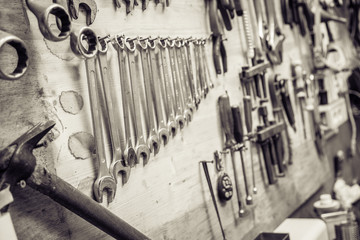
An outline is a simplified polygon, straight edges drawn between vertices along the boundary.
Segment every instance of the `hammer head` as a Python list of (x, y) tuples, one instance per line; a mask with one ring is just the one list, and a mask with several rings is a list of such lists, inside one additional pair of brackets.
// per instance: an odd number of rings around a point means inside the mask
[(36, 159), (32, 152), (38, 143), (52, 128), (56, 123), (53, 121), (49, 121), (43, 124), (38, 124), (29, 130), (0, 152), (0, 166), (3, 168), (7, 165), (6, 169), (0, 169), (1, 170), (5, 170), (0, 179), (0, 189), (2, 189), (8, 185), (12, 186), (21, 180), (27, 179), (33, 172), (35, 168), (36, 163)]

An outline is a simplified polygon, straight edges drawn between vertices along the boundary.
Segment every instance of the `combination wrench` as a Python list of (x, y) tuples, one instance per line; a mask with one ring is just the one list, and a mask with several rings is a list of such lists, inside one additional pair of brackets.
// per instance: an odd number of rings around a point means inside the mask
[(181, 97), (180, 88), (178, 84), (178, 72), (176, 68), (175, 55), (174, 49), (175, 45), (175, 41), (173, 40), (166, 40), (167, 46), (168, 46), (170, 61), (170, 67), (172, 75), (172, 84), (175, 95), (174, 99), (175, 99), (174, 103), (175, 109), (175, 119), (181, 130), (182, 129), (183, 129), (185, 125), (186, 118), (185, 118), (182, 104)]
[(159, 57), (160, 53), (156, 47), (157, 46), (156, 39), (149, 39), (148, 44), (150, 59), (150, 64), (152, 73), (152, 77), (150, 79), (152, 88), (151, 88), (153, 99), (155, 102), (154, 108), (156, 113), (157, 127), (159, 137), (163, 140), (164, 145), (168, 144), (169, 136), (169, 131), (166, 125), (166, 118), (164, 112), (164, 92), (161, 88), (160, 80), (161, 70), (160, 66)]
[(160, 45), (160, 53), (159, 57), (161, 61), (159, 61), (159, 66), (160, 72), (163, 74), (160, 74), (160, 79), (158, 80), (162, 81), (161, 86), (163, 90), (164, 94), (164, 99), (167, 99), (164, 102), (165, 114), (167, 118), (167, 125), (169, 130), (172, 134), (174, 136), (176, 135), (177, 131), (178, 124), (175, 119), (175, 109), (172, 91), (170, 83), (169, 68), (167, 54), (166, 50), (167, 48), (166, 39), (159, 39), (161, 40), (157, 43)]
[(203, 52), (202, 47), (205, 43), (205, 42), (202, 38), (198, 43), (198, 56), (200, 67), (200, 72), (201, 76), (200, 80), (203, 88), (202, 91), (204, 92), (204, 96), (208, 96), (207, 95), (209, 91), (208, 80), (205, 78), (207, 78), (205, 70), (204, 57), (204, 56)]
[(99, 100), (98, 91), (98, 81), (96, 69), (96, 63), (95, 59), (98, 49), (97, 47), (98, 41), (96, 34), (91, 28), (85, 27), (82, 27), (79, 32), (72, 31), (70, 35), (70, 43), (72, 51), (78, 56), (85, 59), (86, 72), (87, 76), (89, 95), (90, 100), (93, 129), (96, 147), (96, 158), (98, 166), (98, 174), (93, 186), (94, 196), (98, 202), (102, 202), (103, 198), (103, 191), (105, 190), (109, 193), (108, 202), (112, 202), (116, 191), (116, 182), (112, 175), (109, 173), (109, 169), (107, 165), (103, 134), (102, 125), (101, 111), (98, 100)]
[[(27, 70), (28, 68), (29, 60), (26, 46), (24, 42), (19, 38), (13, 35), (8, 33), (1, 30), (0, 31), (0, 49), (7, 44), (13, 47), (16, 51), (17, 55), (17, 59), (18, 59), (16, 68), (10, 73), (7, 72), (1, 69), (1, 65), (0, 68), (0, 78), (8, 80), (15, 80), (23, 76)], [(1, 59), (1, 55), (0, 53), (0, 57)]]
[(181, 52), (181, 48), (183, 47), (183, 43), (179, 40), (175, 40), (175, 46), (174, 50), (175, 54), (175, 62), (177, 69), (178, 75), (177, 84), (176, 82), (177, 87), (179, 90), (180, 99), (185, 119), (189, 122), (192, 120), (192, 115), (193, 109), (192, 111), (188, 105), (187, 105), (185, 101), (187, 101), (186, 98), (188, 95), (187, 96), (186, 85), (184, 90), (185, 80), (185, 73), (184, 66), (185, 62), (183, 60)]
[[(71, 22), (70, 17), (64, 7), (59, 4), (53, 3), (45, 3), (44, 1), (36, 0), (26, 0), (26, 3), (29, 9), (36, 17), (38, 21), (38, 25), (41, 32), (44, 37), (49, 40), (56, 42), (65, 40), (70, 34), (71, 26)], [(50, 15), (54, 15), (59, 23), (57, 25), (59, 31), (54, 31), (51, 26), (53, 25), (49, 22)]]
[(207, 84), (210, 88), (214, 88), (214, 84), (212, 80), (209, 68), (209, 66), (206, 55), (206, 51), (205, 46), (206, 42), (205, 38), (202, 42), (201, 46), (201, 50), (203, 62), (205, 70), (205, 76)]
[(134, 149), (132, 143), (132, 139), (130, 131), (130, 121), (133, 121), (133, 116), (131, 115), (130, 108), (132, 100), (129, 78), (126, 68), (127, 66), (127, 58), (126, 60), (127, 55), (125, 49), (125, 40), (123, 36), (118, 36), (117, 34), (114, 38), (112, 43), (118, 54), (118, 59), (120, 79), (120, 84), (122, 104), (123, 114), (124, 128), (125, 136), (125, 140), (121, 141), (123, 143), (122, 150), (124, 161), (130, 165), (130, 167), (134, 167), (136, 162), (137, 157)]
[(130, 39), (125, 39), (125, 46), (127, 51), (128, 63), (129, 68), (125, 68), (130, 71), (129, 73), (130, 78), (132, 93), (132, 100), (130, 103), (130, 108), (131, 114), (133, 121), (135, 140), (136, 142), (135, 147), (136, 157), (137, 155), (136, 163), (138, 164), (142, 157), (143, 161), (144, 166), (148, 163), (150, 155), (150, 150), (146, 143), (143, 128), (142, 119), (142, 115), (141, 111), (144, 106), (144, 102), (141, 98), (144, 96), (140, 94), (143, 92), (141, 85), (139, 74), (141, 70), (139, 66), (139, 54), (136, 54), (136, 43)]
[(201, 101), (201, 99), (200, 95), (197, 90), (194, 83), (195, 81), (195, 76), (193, 70), (193, 66), (192, 55), (195, 55), (193, 51), (191, 50), (195, 47), (191, 48), (190, 43), (191, 42), (193, 42), (193, 40), (189, 39), (185, 41), (186, 51), (185, 55), (186, 55), (188, 69), (189, 77), (189, 82), (190, 88), (194, 102), (194, 103), (197, 109)]
[(120, 114), (119, 109), (116, 105), (117, 101), (115, 89), (110, 83), (113, 83), (109, 69), (107, 60), (108, 42), (108, 37), (103, 38), (99, 39), (99, 47), (97, 57), (100, 68), (100, 73), (102, 82), (102, 86), (106, 101), (105, 105), (107, 116), (106, 114), (107, 118), (104, 122), (108, 124), (108, 128), (110, 131), (111, 144), (112, 154), (112, 160), (110, 166), (110, 172), (113, 176), (116, 181), (118, 173), (122, 173), (122, 181), (124, 185), (127, 182), (130, 175), (131, 169), (128, 163), (123, 160), (121, 148), (121, 144), (119, 132), (121, 128), (119, 124), (120, 122)]
[(206, 96), (206, 92), (204, 89), (203, 79), (201, 62), (199, 52), (199, 40), (195, 40), (193, 43), (194, 47), (194, 51), (196, 67), (197, 78), (196, 79), (196, 88), (200, 98), (205, 98)]
[(151, 89), (151, 75), (149, 62), (148, 43), (147, 39), (138, 39), (138, 47), (142, 65), (143, 79), (145, 90), (145, 94), (147, 103), (143, 105), (145, 105), (146, 115), (145, 119), (147, 119), (147, 143), (150, 150), (155, 156), (159, 152), (160, 148), (160, 142), (155, 128), (154, 113), (154, 108), (153, 97)]

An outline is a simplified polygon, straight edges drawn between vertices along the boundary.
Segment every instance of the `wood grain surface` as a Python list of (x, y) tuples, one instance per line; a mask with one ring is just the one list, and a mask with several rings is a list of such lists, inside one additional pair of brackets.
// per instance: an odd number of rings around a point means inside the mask
[[(232, 21), (234, 30), (226, 33), (226, 46), (229, 66), (228, 73), (216, 77), (211, 58), (211, 44), (207, 45), (207, 57), (215, 87), (201, 103), (191, 122), (162, 148), (157, 156), (152, 155), (146, 167), (140, 164), (133, 168), (128, 183), (123, 186), (118, 183), (116, 197), (112, 203), (103, 205), (152, 239), (221, 239), (221, 234), (205, 177), (199, 161), (212, 160), (214, 151), (222, 149), (222, 137), (220, 133), (216, 105), (217, 98), (227, 90), (232, 104), (241, 104), (242, 96), (238, 74), (246, 63), (244, 55), (246, 50), (240, 17)], [(20, 0), (12, 1), (0, 0), (0, 29), (16, 35), (25, 40), (29, 50), (30, 66), (25, 76), (16, 81), (0, 81), (0, 146), (4, 147), (30, 127), (40, 121), (52, 119), (58, 123), (48, 138), (50, 142), (48, 148), (36, 150), (37, 158), (53, 172), (92, 198), (92, 187), (97, 171), (92, 155), (81, 152), (84, 159), (75, 157), (69, 148), (69, 137), (77, 133), (92, 134), (91, 118), (84, 60), (77, 58), (71, 51), (68, 39), (62, 42), (50, 42), (41, 35), (36, 18)], [(241, 219), (237, 215), (236, 196), (224, 205), (219, 203), (220, 213), (228, 239), (253, 239), (260, 231), (271, 231), (317, 190), (321, 187), (329, 172), (328, 161), (318, 158), (313, 141), (303, 139), (299, 111), (296, 115), (298, 129), (296, 133), (289, 129), (293, 154), (293, 164), (288, 166), (285, 178), (281, 178), (276, 185), (267, 185), (263, 164), (255, 153), (255, 174), (258, 194), (254, 196), (254, 206), (246, 206), (247, 216)], [(125, 3), (117, 11), (110, 0), (97, 1), (98, 9), (95, 23), (91, 26), (99, 36), (122, 34), (140, 36), (205, 37), (210, 35), (208, 17), (203, 0), (172, 0), (170, 7), (164, 8), (150, 0), (148, 8), (144, 13), (138, 5), (130, 15), (125, 15)], [(106, 234), (34, 190), (15, 188), (15, 200), (10, 209), (15, 228), (19, 239), (111, 239)], [(283, 30), (286, 35), (284, 46), (284, 63), (270, 70), (279, 73), (286, 78), (290, 78), (290, 63), (302, 60), (293, 35), (288, 26), (284, 26)], [(114, 87), (120, 89), (116, 50), (111, 47), (108, 53)], [(226, 171), (234, 180), (230, 156), (225, 156)], [(85, 18), (83, 10), (78, 20), (72, 22), (73, 29), (85, 24)], [(210, 164), (210, 176), (215, 186), (218, 174)], [(91, 144), (86, 140), (79, 140), (79, 148), (89, 149)], [(250, 174), (250, 156), (247, 150), (245, 156), (247, 170)], [(68, 92), (76, 92), (74, 96), (61, 103), (61, 96), (68, 96)], [(241, 189), (244, 197), (243, 178), (239, 167)], [(63, 104), (70, 104), (71, 110), (64, 108)], [(79, 98), (83, 103), (83, 107), (79, 107)], [(235, 160), (240, 161), (238, 153)]]

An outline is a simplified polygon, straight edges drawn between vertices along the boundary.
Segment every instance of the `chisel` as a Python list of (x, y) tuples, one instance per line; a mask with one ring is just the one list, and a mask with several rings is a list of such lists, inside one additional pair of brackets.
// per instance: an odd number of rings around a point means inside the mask
[(244, 216), (245, 212), (244, 206), (241, 200), (241, 196), (238, 176), (237, 175), (235, 158), (234, 156), (236, 141), (234, 137), (234, 126), (232, 114), (230, 105), (229, 96), (226, 94), (222, 95), (218, 98), (218, 107), (219, 111), (222, 130), (224, 132), (225, 136), (225, 141), (224, 148), (230, 150), (231, 158), (233, 166), (235, 185), (239, 210), (239, 216), (242, 217)]
[(252, 175), (253, 187), (253, 193), (256, 194), (257, 192), (256, 184), (255, 181), (254, 164), (253, 159), (252, 142), (254, 135), (252, 131), (252, 111), (251, 100), (250, 96), (244, 96), (243, 99), (244, 112), (245, 120), (245, 126), (246, 126), (249, 143), (250, 154), (251, 162)]
[(232, 106), (231, 109), (233, 118), (234, 126), (234, 137), (239, 146), (240, 144), (239, 150), (242, 167), (245, 188), (246, 194), (246, 203), (247, 205), (251, 205), (253, 203), (253, 199), (251, 194), (249, 191), (247, 176), (246, 171), (246, 167), (243, 155), (243, 148), (245, 147), (243, 137), (244, 137), (244, 133), (242, 123), (242, 119), (239, 106)]

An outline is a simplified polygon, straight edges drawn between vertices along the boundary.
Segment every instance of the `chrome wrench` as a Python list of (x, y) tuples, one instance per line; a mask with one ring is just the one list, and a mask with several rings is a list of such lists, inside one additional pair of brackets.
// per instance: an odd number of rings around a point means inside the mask
[(185, 90), (185, 95), (187, 107), (192, 111), (190, 112), (194, 112), (195, 108), (196, 108), (195, 103), (195, 99), (193, 94), (192, 93), (191, 85), (192, 77), (189, 71), (189, 63), (187, 60), (186, 55), (185, 40), (182, 40), (182, 46), (180, 50), (181, 52), (181, 57), (183, 65), (184, 78), (185, 78), (184, 82)]
[(157, 123), (157, 128), (159, 137), (163, 140), (164, 145), (166, 145), (169, 139), (169, 130), (166, 125), (166, 118), (164, 112), (164, 93), (161, 88), (160, 79), (161, 72), (159, 57), (160, 53), (156, 47), (157, 45), (155, 39), (149, 39), (148, 44), (149, 51), (150, 57), (150, 64), (152, 72), (152, 77), (150, 78), (151, 82), (152, 90), (151, 88), (153, 98), (155, 101), (154, 109), (155, 108)]
[(179, 41), (181, 40), (176, 40), (175, 43), (175, 49), (174, 47), (175, 55), (175, 62), (177, 66), (177, 70), (179, 74), (179, 78), (177, 80), (177, 85), (179, 90), (181, 103), (184, 114), (185, 119), (189, 122), (192, 120), (192, 111), (188, 105), (186, 103), (186, 98), (188, 95), (186, 90), (186, 86), (184, 90), (184, 85), (186, 85), (185, 81), (185, 75), (184, 64), (185, 64), (182, 58), (181, 51), (182, 46), (183, 48), (183, 42)]
[(207, 59), (206, 54), (205, 43), (206, 45), (206, 40), (204, 39), (201, 44), (201, 49), (202, 57), (204, 65), (205, 71), (205, 77), (207, 84), (210, 88), (214, 88), (214, 85), (212, 79), (211, 81), (211, 76)]
[(174, 136), (176, 135), (177, 131), (178, 124), (175, 119), (175, 109), (172, 91), (170, 83), (170, 78), (168, 70), (169, 70), (167, 54), (166, 51), (167, 47), (166, 40), (162, 38), (159, 42), (160, 48), (160, 57), (161, 59), (159, 67), (160, 67), (160, 70), (163, 74), (160, 79), (162, 82), (162, 86), (164, 86), (164, 99), (166, 99), (166, 101), (164, 101), (165, 112), (167, 119), (167, 125), (169, 130), (172, 134)]
[(127, 51), (128, 60), (128, 64), (130, 72), (129, 77), (130, 75), (132, 94), (132, 101), (130, 104), (130, 111), (131, 111), (135, 124), (134, 128), (136, 145), (135, 143), (135, 150), (137, 157), (136, 163), (138, 164), (141, 158), (143, 158), (143, 164), (145, 165), (148, 163), (150, 155), (150, 150), (147, 145), (145, 139), (142, 123), (142, 115), (141, 111), (144, 106), (141, 93), (144, 90), (141, 88), (141, 84), (139, 74), (140, 67), (138, 62), (139, 58), (138, 54), (136, 54), (136, 43), (132, 40), (126, 39), (125, 44)]
[(113, 176), (116, 181), (118, 173), (122, 173), (122, 180), (123, 184), (127, 183), (131, 170), (130, 166), (126, 160), (123, 160), (123, 156), (121, 148), (121, 144), (119, 132), (121, 128), (119, 124), (120, 122), (120, 114), (119, 109), (116, 105), (117, 101), (115, 89), (111, 84), (113, 81), (109, 69), (107, 58), (108, 45), (107, 41), (110, 40), (107, 37), (99, 39), (100, 46), (98, 50), (97, 58), (99, 63), (102, 83), (102, 89), (103, 87), (106, 102), (105, 106), (107, 115), (107, 120), (108, 128), (110, 131), (111, 144), (112, 154), (112, 160), (110, 166), (110, 172)]
[(124, 161), (134, 168), (136, 161), (136, 154), (134, 149), (132, 145), (132, 139), (130, 131), (130, 120), (133, 121), (133, 117), (131, 114), (129, 117), (129, 111), (130, 111), (129, 107), (132, 100), (130, 84), (129, 80), (129, 76), (126, 69), (127, 63), (124, 40), (125, 40), (123, 36), (115, 36), (113, 43), (114, 48), (117, 50), (118, 55), (118, 59), (120, 78), (120, 83), (122, 103), (123, 114), (125, 135), (125, 144), (122, 149)]
[(205, 93), (204, 96), (206, 96), (208, 94), (209, 90), (208, 82), (206, 78), (205, 66), (202, 52), (202, 46), (204, 43), (204, 39), (201, 39), (198, 43), (198, 51), (200, 67), (201, 79), (200, 77), (201, 84), (202, 82), (203, 90), (201, 90)]
[(200, 96), (200, 98), (204, 98), (206, 97), (206, 93), (204, 90), (202, 79), (203, 78), (202, 74), (202, 70), (200, 58), (199, 51), (199, 40), (196, 40), (192, 43), (194, 43), (194, 48), (196, 67), (197, 76), (196, 87), (198, 92)]
[(151, 89), (151, 75), (149, 63), (149, 59), (148, 55), (149, 55), (147, 47), (148, 47), (148, 43), (147, 39), (138, 39), (138, 47), (140, 55), (142, 66), (143, 78), (145, 90), (146, 99), (147, 103), (145, 104), (147, 108), (145, 112), (146, 112), (147, 125), (147, 143), (150, 150), (155, 156), (159, 152), (160, 148), (160, 143), (156, 129), (154, 118), (154, 108), (153, 97)]
[[(196, 108), (197, 108), (201, 101), (201, 99), (200, 95), (197, 90), (194, 83), (195, 79), (194, 78), (193, 66), (192, 57), (194, 54), (191, 47), (190, 44), (191, 40), (190, 39), (185, 41), (186, 51), (186, 55), (188, 62), (189, 81), (189, 83), (191, 91), (195, 104)], [(193, 54), (191, 54), (192, 52)], [(195, 62), (196, 64), (196, 61)]]
[(175, 40), (166, 40), (169, 52), (170, 60), (170, 65), (172, 76), (172, 83), (175, 95), (175, 99), (174, 103), (175, 107), (175, 112), (176, 114), (175, 119), (181, 129), (184, 128), (186, 119), (185, 118), (180, 94), (179, 90), (180, 91), (178, 83), (178, 73), (176, 68), (175, 55), (174, 48), (175, 44)]
[[(99, 107), (99, 102), (97, 85), (98, 80), (97, 75), (95, 57), (98, 51), (97, 46), (98, 40), (95, 32), (90, 28), (84, 27), (77, 33), (71, 32), (70, 37), (71, 35), (70, 43), (72, 50), (76, 55), (85, 59), (85, 63), (87, 75), (89, 94), (94, 135), (96, 147), (96, 156), (98, 167), (98, 174), (93, 186), (93, 190), (95, 198), (98, 202), (102, 202), (103, 198), (103, 191), (105, 190), (109, 193), (108, 202), (112, 202), (116, 191), (116, 182), (110, 173), (106, 161), (106, 156), (104, 142), (103, 143), (104, 137), (102, 129), (102, 120)], [(86, 40), (87, 46), (84, 45)]]

